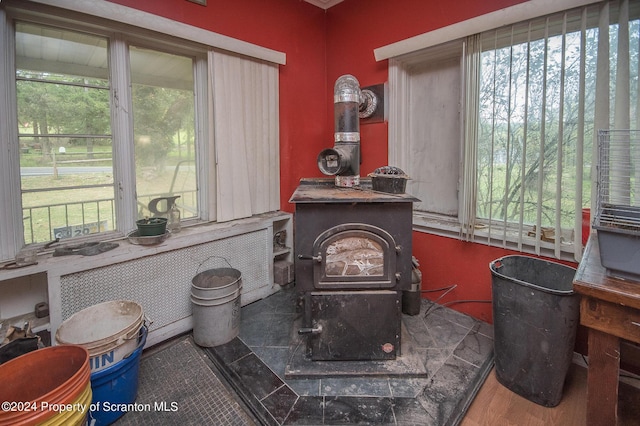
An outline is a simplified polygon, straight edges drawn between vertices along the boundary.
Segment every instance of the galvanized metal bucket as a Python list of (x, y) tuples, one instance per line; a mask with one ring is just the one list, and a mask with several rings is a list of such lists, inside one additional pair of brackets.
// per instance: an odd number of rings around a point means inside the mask
[(210, 269), (199, 273), (192, 279), (191, 295), (193, 326), (193, 337), (196, 344), (205, 347), (213, 347), (227, 343), (239, 335), (242, 281), (241, 271), (230, 267)]

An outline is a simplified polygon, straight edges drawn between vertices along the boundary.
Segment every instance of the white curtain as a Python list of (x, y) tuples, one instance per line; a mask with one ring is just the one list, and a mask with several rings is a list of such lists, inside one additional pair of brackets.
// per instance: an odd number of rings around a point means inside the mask
[(216, 171), (216, 205), (217, 221), (225, 221), (242, 218), (279, 209), (280, 198), (279, 159), (278, 65), (224, 52), (209, 51), (210, 77), (212, 84), (213, 124), (211, 128), (215, 147)]

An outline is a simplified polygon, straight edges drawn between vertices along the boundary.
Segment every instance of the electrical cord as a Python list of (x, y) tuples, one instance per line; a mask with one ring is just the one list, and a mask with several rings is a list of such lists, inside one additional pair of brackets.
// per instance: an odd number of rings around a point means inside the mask
[(428, 293), (433, 292), (444, 291), (445, 292), (432, 302), (432, 303), (426, 311), (423, 318), (425, 318), (435, 310), (442, 307), (446, 307), (451, 305), (463, 303), (491, 303), (491, 300), (468, 299), (464, 300), (455, 300), (440, 304), (438, 302), (457, 287), (457, 283), (447, 287), (444, 287), (435, 289), (421, 290), (421, 293)]
[(444, 287), (436, 289), (421, 290), (421, 293), (427, 293), (441, 291), (445, 290), (449, 291), (456, 287), (458, 285), (456, 284), (453, 285), (448, 287)]
[(425, 318), (431, 313), (437, 309), (450, 306), (451, 305), (465, 303), (490, 303), (493, 301), (489, 300), (471, 299), (468, 299), (464, 300), (455, 300), (441, 304), (433, 304), (425, 313), (424, 319)]
[[(432, 310), (437, 309), (438, 305), (438, 302), (450, 292), (457, 288), (457, 284), (454, 284), (454, 285), (447, 287), (436, 289), (428, 290), (424, 290), (420, 292), (432, 292), (443, 291), (445, 292), (441, 295), (434, 301), (432, 303), (426, 311), (423, 318), (425, 318), (430, 314)], [(436, 308), (433, 307), (435, 306)]]
[(456, 300), (448, 302), (445, 303), (441, 305), (445, 307), (451, 305), (461, 303), (489, 303), (493, 302), (491, 300), (477, 299), (469, 299), (465, 300)]

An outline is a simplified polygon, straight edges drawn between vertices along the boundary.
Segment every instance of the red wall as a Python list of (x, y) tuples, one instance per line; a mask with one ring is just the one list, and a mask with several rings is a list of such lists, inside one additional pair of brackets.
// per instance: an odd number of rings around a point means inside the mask
[[(293, 206), (287, 202), (300, 178), (321, 176), (316, 163), (317, 154), (324, 148), (333, 146), (333, 84), (339, 76), (348, 73), (357, 77), (363, 87), (388, 81), (387, 61), (375, 62), (373, 50), (391, 43), (515, 4), (526, 0), (460, 0), (453, 2), (430, 0), (345, 0), (326, 11), (300, 0), (209, 0), (206, 7), (184, 0), (110, 0), (122, 4), (286, 53), (288, 63), (280, 68), (281, 209), (293, 212)], [(473, 299), (489, 300), (491, 296), (491, 278), (488, 262), (511, 252), (414, 231), (414, 255), (420, 260), (424, 290), (456, 285), (456, 289), (443, 298), (442, 302)], [(361, 175), (365, 175), (380, 166), (387, 164), (387, 123), (361, 125), (362, 157)], [(459, 303), (451, 307), (491, 322), (491, 305), (487, 303)], [(424, 295), (435, 300), (441, 293), (435, 292)]]
[(287, 203), (301, 177), (321, 176), (316, 163), (316, 158), (321, 149), (332, 144), (332, 139), (326, 140), (325, 124), (327, 120), (326, 59), (326, 27), (324, 10), (301, 0), (208, 0), (206, 7), (184, 0), (109, 0), (113, 2), (148, 12), (282, 52), (286, 54), (286, 65), (280, 67), (280, 106), (281, 208), (286, 211), (293, 211), (293, 206)]
[[(376, 62), (373, 53), (374, 49), (448, 25), (522, 2), (522, 0), (495, 0), (491, 1), (461, 0), (454, 2), (407, 0), (390, 2), (385, 0), (347, 0), (327, 10), (327, 86), (331, 90), (336, 79), (344, 73), (354, 74), (362, 86), (386, 82), (388, 78), (388, 61)], [(423, 290), (435, 289), (457, 285), (456, 289), (446, 295), (440, 303), (463, 300), (491, 300), (491, 276), (488, 263), (497, 258), (514, 253), (499, 249), (414, 231), (413, 253), (419, 261), (423, 279)], [(376, 168), (387, 164), (387, 123), (361, 125), (361, 146), (363, 158), (361, 174), (365, 175)], [(449, 305), (454, 308), (486, 321), (492, 321), (491, 304), (474, 302)], [(327, 132), (332, 132), (331, 105), (327, 105)], [(422, 294), (433, 300), (442, 295), (441, 291)]]
[[(373, 50), (392, 43), (519, 3), (526, 0), (492, 0), (488, 1), (468, 0), (460, 0), (453, 2), (446, 2), (435, 0), (401, 0), (392, 2), (385, 0), (346, 0), (327, 10), (327, 86), (332, 91), (335, 80), (344, 73), (353, 74), (359, 81), (362, 87), (388, 81), (388, 61), (375, 62)], [(387, 164), (387, 123), (382, 124), (369, 124), (361, 126), (362, 162), (361, 175), (366, 175), (376, 168)], [(333, 133), (332, 108), (328, 113), (327, 130)]]

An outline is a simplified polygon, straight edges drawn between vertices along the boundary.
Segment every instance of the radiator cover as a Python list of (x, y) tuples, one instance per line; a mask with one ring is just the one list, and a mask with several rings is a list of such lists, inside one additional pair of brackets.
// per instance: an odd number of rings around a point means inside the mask
[(229, 266), (224, 259), (227, 259), (230, 265), (241, 272), (243, 285), (241, 300), (242, 305), (258, 300), (277, 290), (272, 283), (272, 236), (266, 228), (201, 244), (152, 255), (124, 262), (66, 275), (60, 276), (61, 292), (62, 320), (66, 319), (76, 312), (96, 304), (110, 300), (131, 300), (141, 304), (150, 323), (150, 331), (154, 331), (191, 316), (190, 288), (192, 278), (199, 272), (209, 269)]

